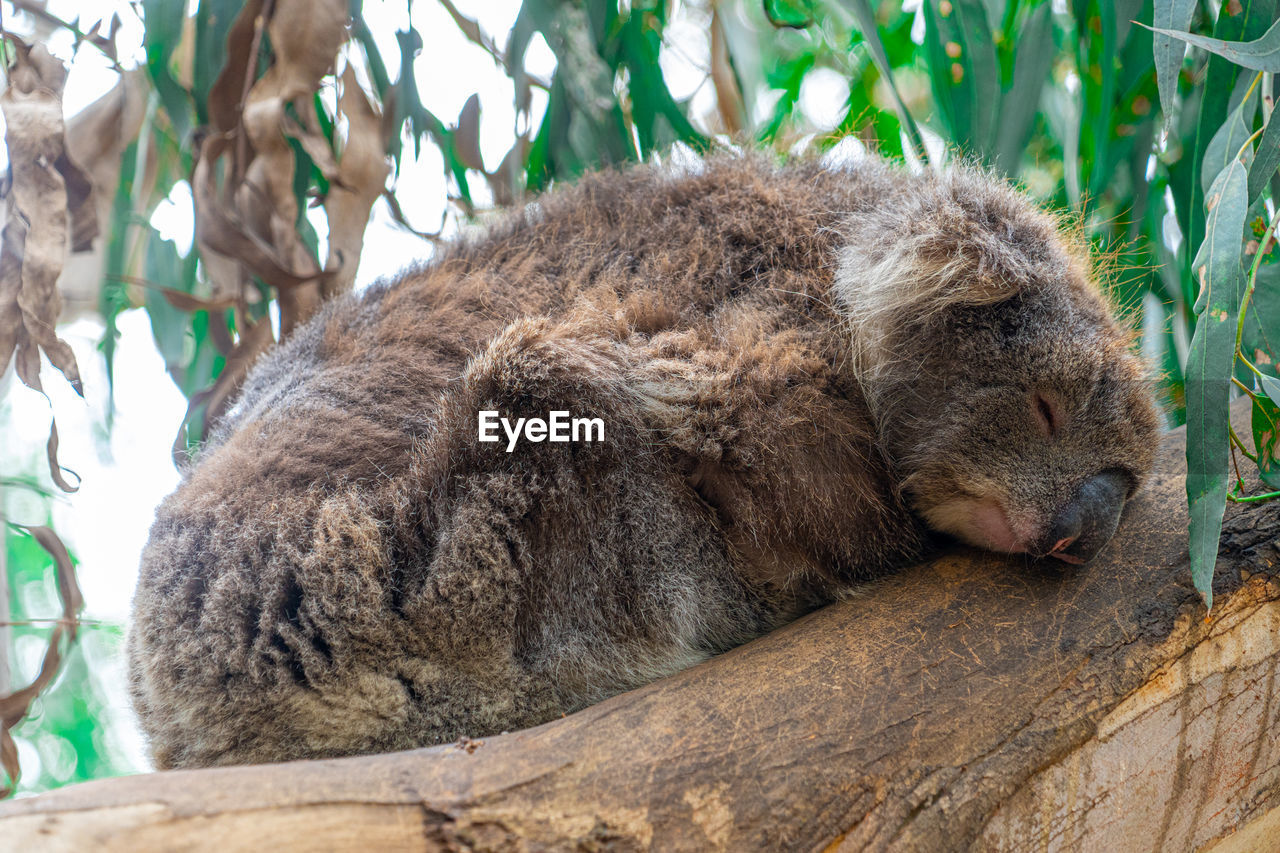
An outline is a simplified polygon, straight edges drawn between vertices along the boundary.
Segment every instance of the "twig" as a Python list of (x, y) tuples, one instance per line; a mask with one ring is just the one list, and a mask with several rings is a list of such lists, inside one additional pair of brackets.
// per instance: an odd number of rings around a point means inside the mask
[(64, 618), (48, 617), (44, 618), (35, 617), (18, 620), (0, 621), (0, 627), (31, 627), (39, 625), (60, 625), (67, 626), (74, 625), (81, 626), (98, 627), (111, 624), (103, 620), (95, 620), (77, 619), (71, 620)]
[[(401, 208), (397, 199), (392, 191), (384, 189), (382, 193), (383, 197), (387, 203), (391, 214), (396, 223), (405, 230), (421, 238), (430, 242), (434, 245), (438, 245), (443, 239), (439, 229), (433, 233), (421, 231), (411, 226), (408, 222)], [(441, 230), (444, 223), (444, 217), (442, 217)], [(447, 210), (445, 216), (447, 217)]]
[[(478, 46), (491, 56), (498, 65), (504, 68), (508, 67), (508, 59), (504, 51), (498, 47), (496, 41), (482, 29), (477, 21), (464, 16), (451, 0), (438, 0), (453, 19), (457, 27), (467, 39)], [(525, 78), (529, 83), (545, 90), (549, 90), (550, 83), (525, 72)]]

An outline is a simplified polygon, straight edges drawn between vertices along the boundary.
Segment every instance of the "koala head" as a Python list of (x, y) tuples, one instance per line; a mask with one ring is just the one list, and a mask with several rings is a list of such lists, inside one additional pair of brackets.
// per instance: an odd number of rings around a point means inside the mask
[(1093, 558), (1112, 536), (1125, 502), (1139, 488), (1152, 464), (1159, 424), (1144, 366), (1131, 350), (1129, 331), (1116, 320), (1091, 275), (1087, 248), (1075, 244), (1054, 219), (1004, 183), (972, 168), (912, 178), (892, 204), (878, 203), (871, 215), (852, 217), (835, 287), (849, 320), (859, 374), (905, 498), (930, 527), (986, 549), (1081, 564)]

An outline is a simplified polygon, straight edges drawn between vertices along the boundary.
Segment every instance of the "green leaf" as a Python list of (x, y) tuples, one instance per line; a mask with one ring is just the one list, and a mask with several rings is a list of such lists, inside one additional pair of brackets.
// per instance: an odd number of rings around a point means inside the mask
[(927, 153), (918, 126), (907, 108), (894, 79), (884, 46), (879, 37), (875, 16), (870, 7), (868, 0), (845, 0), (845, 4), (853, 12), (857, 26), (866, 44), (874, 62), (889, 88), (899, 119), (906, 130), (913, 149), (922, 163), (928, 162)]
[(1269, 119), (1258, 142), (1255, 154), (1255, 160), (1249, 171), (1249, 198), (1251, 203), (1256, 200), (1280, 167), (1280, 121), (1274, 121)]
[(1154, 3), (1154, 22), (1157, 31), (1153, 41), (1153, 48), (1160, 102), (1167, 126), (1173, 115), (1172, 106), (1177, 94), (1177, 78), (1186, 50), (1185, 45), (1165, 33), (1165, 31), (1186, 31), (1190, 25), (1196, 5), (1196, 0), (1167, 0)]
[(965, 82), (972, 101), (971, 113), (973, 118), (970, 140), (971, 150), (989, 160), (993, 149), (996, 133), (996, 118), (1000, 102), (1001, 80), (995, 52), (994, 39), (989, 25), (986, 8), (980, 0), (952, 0), (957, 15), (957, 31), (962, 49), (961, 56)]
[[(1202, 187), (1206, 193), (1221, 171), (1234, 161), (1252, 132), (1251, 127), (1259, 100), (1259, 86), (1253, 85), (1251, 78), (1241, 78), (1242, 82), (1248, 87), (1241, 102), (1227, 118), (1206, 147), (1201, 172)], [(1246, 167), (1252, 158), (1252, 150), (1245, 148)]]
[[(196, 10), (195, 53), (192, 75), (192, 95), (195, 105), (199, 124), (207, 124), (209, 120), (207, 105), (209, 93), (226, 62), (228, 34), (243, 5), (243, 0), (200, 0)], [(169, 0), (160, 0), (163, 4), (177, 6), (182, 5)]]
[(1254, 292), (1245, 314), (1241, 344), (1242, 354), (1263, 372), (1275, 375), (1280, 367), (1280, 264), (1273, 262), (1263, 263), (1256, 276)]
[(1235, 333), (1244, 280), (1241, 264), (1243, 249), (1242, 238), (1247, 208), (1247, 171), (1237, 159), (1221, 172), (1206, 195), (1206, 235), (1192, 266), (1201, 287), (1196, 309), (1199, 319), (1188, 353), (1186, 379), (1187, 407), (1187, 493), (1191, 520), (1190, 537), (1192, 579), (1209, 608), (1212, 604), (1212, 580), (1227, 492), (1229, 455), (1228, 424), (1231, 376), (1235, 359)]
[(1202, 48), (1239, 66), (1252, 70), (1273, 73), (1280, 72), (1280, 21), (1276, 21), (1260, 38), (1250, 41), (1231, 41), (1169, 29), (1153, 27), (1153, 32), (1174, 38)]
[(1033, 131), (1042, 93), (1054, 58), (1053, 27), (1050, 2), (1035, 9), (1023, 26), (1017, 40), (1013, 82), (1001, 105), (994, 158), (995, 165), (1008, 176), (1016, 178), (1020, 160)]
[(1280, 379), (1268, 376), (1259, 377), (1262, 390), (1266, 395), (1275, 405), (1280, 406)]
[[(1194, 131), (1184, 143), (1193, 154), (1189, 157), (1190, 174), (1180, 174), (1175, 186), (1175, 197), (1183, 201), (1177, 206), (1180, 226), (1189, 246), (1198, 246), (1204, 238), (1204, 215), (1203, 192), (1199, 177), (1199, 172), (1207, 145), (1234, 107), (1231, 101), (1238, 77), (1247, 73), (1222, 57), (1210, 55), (1204, 73)], [(1268, 23), (1274, 19), (1277, 4), (1275, 0), (1243, 0), (1243, 7), (1234, 7), (1229, 3), (1222, 3), (1214, 28), (1215, 36), (1224, 39), (1245, 39), (1261, 35)], [(1193, 299), (1193, 277), (1189, 265), (1185, 265), (1182, 278), (1186, 285), (1183, 297), (1189, 302)], [(1190, 251), (1183, 254), (1184, 264), (1189, 264)]]
[(157, 287), (147, 287), (144, 292), (144, 304), (149, 318), (154, 340), (169, 372), (176, 377), (179, 370), (185, 366), (189, 358), (190, 315), (172, 306), (158, 287), (174, 287), (190, 292), (179, 283), (183, 281), (183, 262), (173, 242), (161, 239), (158, 233), (153, 230), (148, 235), (144, 271), (144, 278)]
[(147, 60), (147, 70), (174, 129), (175, 135), (180, 144), (184, 142), (191, 127), (192, 104), (189, 93), (174, 78), (169, 67), (172, 53), (181, 41), (185, 18), (185, 5), (164, 0), (144, 0), (143, 9), (145, 22), (144, 43)]

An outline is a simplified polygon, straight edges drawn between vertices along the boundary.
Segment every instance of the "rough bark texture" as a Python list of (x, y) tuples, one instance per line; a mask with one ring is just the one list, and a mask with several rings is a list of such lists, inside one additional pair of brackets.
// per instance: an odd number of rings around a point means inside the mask
[(683, 849), (1106, 850), (1273, 849), (1280, 832), (1280, 719), (1275, 679), (1280, 652), (1280, 506), (1230, 507), (1218, 570), (1217, 605), (1208, 620), (1191, 585), (1187, 564), (1182, 435), (1174, 432), (1165, 443), (1156, 476), (1100, 559), (1081, 571), (1064, 573), (966, 552), (903, 573), (708, 663), (536, 729), (465, 744), (363, 758), (158, 774), (84, 784), (0, 806), (0, 837), (14, 850), (238, 849), (309, 850), (588, 850)]

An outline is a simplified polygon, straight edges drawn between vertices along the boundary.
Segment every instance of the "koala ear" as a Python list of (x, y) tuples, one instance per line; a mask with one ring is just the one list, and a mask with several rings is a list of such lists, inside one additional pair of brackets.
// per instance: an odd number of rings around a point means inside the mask
[(874, 346), (894, 331), (956, 305), (983, 305), (1003, 301), (1034, 284), (1070, 274), (1071, 260), (1055, 220), (1009, 186), (976, 169), (961, 166), (940, 174), (929, 173), (905, 182), (898, 199), (877, 199), (877, 204), (852, 214), (845, 224), (846, 241), (840, 257), (833, 288), (860, 340)]

